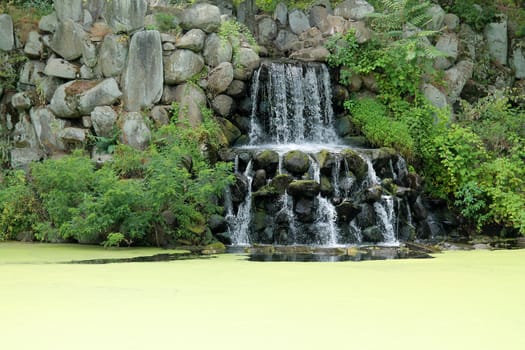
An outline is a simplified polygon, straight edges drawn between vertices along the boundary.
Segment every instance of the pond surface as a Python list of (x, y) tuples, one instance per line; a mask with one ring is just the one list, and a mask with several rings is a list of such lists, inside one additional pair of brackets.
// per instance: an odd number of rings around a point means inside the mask
[(525, 350), (525, 250), (452, 252), (435, 255), (435, 259), (418, 259), (325, 263), (250, 262), (243, 256), (230, 254), (211, 259), (204, 259), (141, 263), (85, 264), (56, 264), (76, 260), (123, 258), (176, 252), (153, 249), (110, 250), (93, 247), (0, 243), (0, 349), (51, 349), (55, 350), (112, 349), (355, 349), (438, 349), (443, 350), (486, 349)]

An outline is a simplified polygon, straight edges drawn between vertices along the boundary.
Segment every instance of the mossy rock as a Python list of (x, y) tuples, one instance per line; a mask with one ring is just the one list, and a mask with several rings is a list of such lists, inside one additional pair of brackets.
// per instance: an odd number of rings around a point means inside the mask
[(284, 194), (289, 185), (293, 180), (293, 177), (287, 174), (279, 174), (271, 180), (270, 185), (271, 187), (275, 189), (276, 192), (280, 194)]
[(253, 214), (252, 219), (251, 226), (254, 231), (259, 231), (263, 230), (266, 226), (266, 221), (267, 213), (263, 210), (258, 210)]
[(321, 185), (315, 181), (311, 180), (295, 180), (291, 182), (287, 189), (288, 193), (294, 197), (314, 197), (319, 194), (321, 189)]
[(370, 226), (372, 227), (368, 227), (362, 231), (363, 241), (373, 243), (377, 243), (382, 242), (384, 238), (382, 233), (379, 227), (377, 226)]
[(336, 161), (334, 155), (327, 150), (321, 150), (318, 154), (317, 152), (316, 158), (318, 161), (321, 171), (328, 172), (326, 171), (330, 172), (332, 167)]
[(271, 150), (267, 150), (256, 154), (255, 159), (255, 169), (264, 169), (269, 177), (275, 175), (279, 162), (279, 156), (277, 152)]
[(201, 254), (208, 255), (213, 254), (224, 253), (226, 250), (226, 248), (224, 244), (220, 242), (215, 242), (205, 246), (201, 251)]
[(293, 174), (297, 175), (301, 175), (307, 172), (310, 166), (310, 161), (307, 154), (298, 150), (294, 150), (289, 152), (284, 155), (284, 168)]
[(233, 145), (236, 141), (241, 135), (241, 131), (232, 123), (227, 119), (218, 117), (216, 117), (216, 121), (217, 121), (220, 128), (227, 140), (229, 145)]
[(326, 176), (321, 176), (320, 183), (320, 190), (322, 195), (324, 196), (328, 196), (332, 194), (334, 190), (330, 178)]
[(368, 167), (366, 161), (361, 158), (359, 154), (355, 151), (351, 149), (346, 149), (341, 152), (341, 154), (347, 163), (350, 171), (354, 173), (358, 179), (363, 179), (367, 174)]

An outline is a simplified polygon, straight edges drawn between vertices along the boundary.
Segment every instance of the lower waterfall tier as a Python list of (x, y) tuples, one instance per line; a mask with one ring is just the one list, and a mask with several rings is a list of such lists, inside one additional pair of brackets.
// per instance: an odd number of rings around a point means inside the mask
[(418, 197), (417, 189), (410, 186), (413, 182), (403, 159), (390, 149), (360, 150), (338, 147), (334, 149), (302, 150), (278, 149), (237, 149), (232, 157), (235, 161), (236, 183), (228, 189), (225, 198), (226, 219), (228, 223), (228, 231), (223, 235), (233, 246), (244, 246), (256, 244), (295, 245), (310, 245), (330, 247), (352, 244), (377, 243), (385, 245), (397, 245), (399, 241), (413, 238), (416, 229), (412, 213)]

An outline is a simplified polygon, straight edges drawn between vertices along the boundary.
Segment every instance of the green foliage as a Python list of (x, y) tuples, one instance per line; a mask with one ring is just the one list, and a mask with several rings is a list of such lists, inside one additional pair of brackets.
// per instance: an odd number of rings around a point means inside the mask
[(345, 107), (352, 113), (354, 123), (361, 128), (362, 132), (373, 145), (393, 147), (399, 150), (409, 156), (413, 154), (414, 142), (404, 123), (391, 119), (388, 115), (387, 108), (378, 100), (369, 98), (365, 98), (349, 103), (345, 103)]
[(23, 64), (27, 61), (27, 57), (22, 53), (16, 52), (6, 53), (0, 52), (0, 85), (3, 89), (8, 90), (16, 89), (16, 85), (19, 78), (19, 72)]
[(103, 246), (107, 248), (110, 247), (119, 247), (122, 242), (125, 241), (125, 236), (121, 233), (109, 233), (107, 237), (106, 241), (102, 242)]
[(6, 239), (15, 239), (19, 235), (33, 232), (33, 226), (39, 221), (40, 217), (39, 213), (41, 208), (34, 192), (29, 185), (26, 177), (24, 171), (14, 171), (7, 173), (0, 185), (0, 241)]
[(36, 16), (41, 17), (49, 14), (54, 11), (53, 0), (9, 0), (8, 3), (16, 7), (32, 11)]
[(233, 56), (236, 57), (240, 48), (242, 42), (246, 42), (250, 44), (253, 48), (258, 49), (257, 42), (248, 28), (243, 24), (237, 21), (232, 19), (232, 20), (223, 21), (220, 26), (218, 33), (219, 37), (224, 41), (228, 41), (232, 44)]
[(159, 12), (155, 14), (155, 21), (157, 25), (159, 31), (163, 32), (167, 32), (173, 30), (177, 32), (180, 32), (181, 30), (179, 26), (175, 21), (175, 16), (165, 12)]
[(454, 0), (451, 5), (447, 7), (448, 10), (458, 15), (462, 21), (468, 24), (476, 30), (479, 31), (483, 30), (486, 24), (492, 22), (495, 18), (496, 12), (496, 8), (493, 1), (465, 0)]

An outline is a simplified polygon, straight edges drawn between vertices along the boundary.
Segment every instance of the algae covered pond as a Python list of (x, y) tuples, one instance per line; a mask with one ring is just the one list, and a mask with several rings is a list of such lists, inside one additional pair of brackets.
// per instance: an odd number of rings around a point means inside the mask
[(0, 349), (148, 349), (157, 348), (180, 349), (506, 349), (525, 349), (525, 250), (456, 252), (446, 252), (433, 259), (396, 260), (326, 263), (251, 262), (241, 255), (222, 255), (212, 259), (94, 265), (57, 263), (75, 260), (153, 255), (167, 251), (154, 249), (110, 250), (93, 247), (0, 243)]

